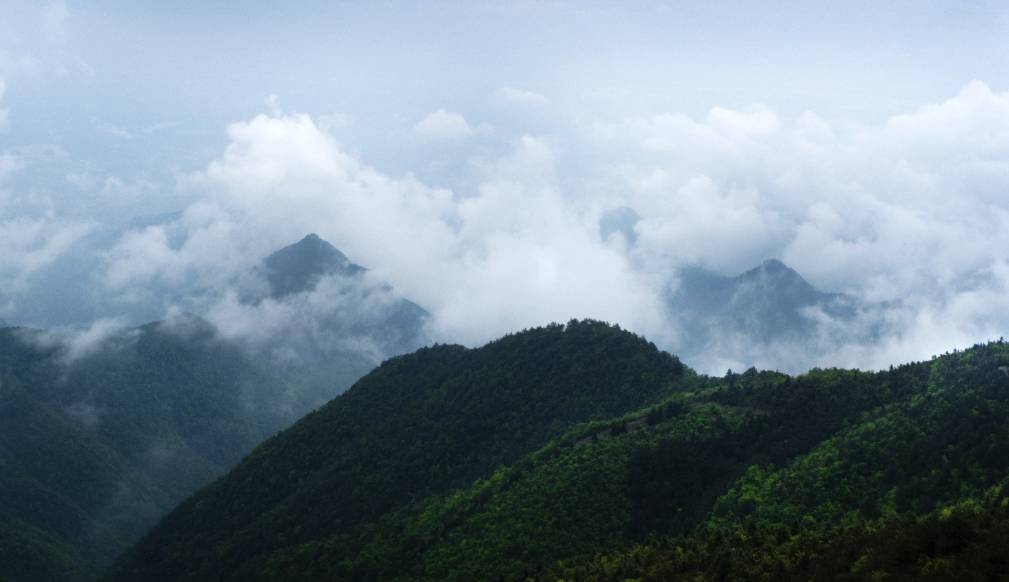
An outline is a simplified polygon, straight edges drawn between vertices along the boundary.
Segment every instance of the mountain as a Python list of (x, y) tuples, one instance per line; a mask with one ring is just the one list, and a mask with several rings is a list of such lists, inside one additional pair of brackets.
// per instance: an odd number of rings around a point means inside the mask
[[(327, 290), (342, 294), (333, 305), (339, 308), (339, 321), (328, 318), (334, 332), (339, 327), (359, 337), (368, 337), (387, 357), (413, 351), (426, 343), (424, 328), (429, 315), (423, 308), (395, 293), (391, 286), (384, 282), (370, 280), (366, 277), (367, 269), (351, 262), (343, 253), (315, 234), (309, 234), (300, 241), (279, 250), (264, 259), (262, 267), (273, 299), (280, 300), (313, 293), (323, 296)], [(321, 291), (320, 284), (338, 282)], [(353, 288), (353, 293), (346, 292), (348, 287)]]
[[(796, 271), (777, 259), (770, 259), (739, 275), (720, 274), (696, 265), (669, 270), (673, 278), (663, 293), (666, 315), (673, 333), (668, 334), (663, 347), (677, 354), (694, 367), (711, 373), (754, 366), (799, 372), (836, 360), (835, 355), (846, 346), (862, 346), (879, 341), (885, 327), (887, 304), (868, 304), (851, 295), (821, 291), (808, 282)], [(622, 252), (634, 251), (638, 245), (638, 227), (642, 218), (634, 208), (619, 205), (602, 212), (598, 222), (598, 240)]]
[(735, 277), (718, 276), (696, 268), (684, 270), (681, 275), (681, 283), (677, 293), (670, 298), (673, 302), (681, 305), (684, 312), (696, 316), (700, 321), (711, 320), (732, 321), (736, 329), (767, 341), (805, 333), (812, 322), (801, 314), (803, 310), (820, 306), (841, 316), (850, 300), (839, 294), (822, 292), (816, 289), (797, 272), (778, 260), (772, 259)]
[(881, 372), (829, 369), (796, 376), (751, 370), (718, 378), (696, 375), (640, 338), (595, 322), (574, 322), (515, 334), (474, 351), (443, 345), (391, 360), (327, 406), (262, 445), (231, 473), (182, 504), (118, 562), (106, 579), (326, 580), (331, 579), (434, 580), (509, 579), (572, 580), (756, 579), (999, 579), (1009, 574), (1003, 548), (1009, 534), (1009, 380), (1000, 368), (1009, 364), (1009, 344), (998, 341)]
[[(170, 282), (158, 278), (124, 289), (108, 287), (106, 263), (116, 244), (151, 227), (159, 227), (174, 249), (184, 245), (186, 232), (180, 221), (181, 212), (136, 217), (119, 225), (96, 226), (49, 265), (41, 268), (23, 281), (23, 289), (6, 297), (0, 292), (0, 315), (10, 324), (44, 328), (87, 327), (104, 318), (136, 325), (163, 319), (167, 314), (180, 310), (205, 317), (226, 331), (232, 326), (243, 329), (228, 336), (244, 347), (251, 358), (272, 363), (276, 371), (307, 397), (310, 409), (327, 401), (388, 357), (416, 350), (430, 341), (426, 333), (427, 312), (351, 261), (331, 244), (312, 234), (263, 258), (258, 264), (218, 288), (187, 279)], [(227, 301), (232, 291), (243, 305), (237, 308)], [(230, 325), (242, 317), (252, 320), (236, 326)]]
[(696, 529), (662, 540), (645, 540), (547, 569), (546, 579), (608, 580), (641, 579), (854, 580), (1003, 580), (1009, 577), (1009, 562), (1004, 554), (1009, 535), (1009, 434), (1004, 421), (1009, 410), (1009, 380), (1001, 370), (1009, 359), (1009, 345), (1000, 341), (874, 375), (873, 385), (897, 389), (882, 405), (867, 411), (788, 463), (754, 463), (707, 508), (707, 514)]
[(344, 553), (381, 518), (426, 498), (467, 485), (543, 446), (575, 423), (609, 418), (689, 387), (696, 379), (680, 362), (641, 338), (601, 323), (573, 322), (514, 334), (478, 349), (441, 345), (389, 360), (332, 402), (257, 448), (239, 467), (176, 509), (116, 566), (110, 580), (227, 579), (231, 580), (270, 579), (273, 560), (306, 545), (333, 543), (335, 552), (349, 559), (354, 554)]
[[(90, 579), (179, 501), (232, 467), (259, 442), (335, 396), (390, 355), (413, 351), (425, 342), (426, 313), (420, 307), (399, 297), (388, 285), (370, 279), (366, 271), (314, 234), (267, 257), (253, 274), (268, 285), (268, 292), (246, 298), (244, 316), (253, 324), (255, 333), (229, 337), (220, 314), (210, 309), (211, 322), (191, 315), (104, 335), (102, 324), (77, 332), (14, 328), (0, 329), (0, 472), (0, 580)], [(173, 219), (169, 214), (130, 224), (132, 228)]]
[(296, 293), (312, 291), (324, 276), (354, 277), (364, 272), (364, 268), (351, 262), (343, 253), (313, 233), (306, 236), (300, 241), (276, 251), (263, 261), (267, 279), (273, 298), (280, 298)]
[[(679, 285), (666, 296), (667, 306), (678, 324), (682, 340), (676, 350), (688, 361), (697, 361), (707, 368), (713, 354), (719, 358), (757, 364), (772, 361), (783, 367), (805, 369), (821, 355), (830, 351), (838, 341), (856, 341), (867, 339), (854, 334), (856, 330), (844, 326), (853, 322), (861, 305), (852, 297), (837, 293), (822, 292), (811, 285), (797, 272), (780, 261), (772, 259), (737, 276), (721, 276), (693, 266), (680, 271)], [(780, 352), (794, 351), (792, 359)], [(824, 325), (824, 319), (833, 325)]]
[(118, 332), (88, 346), (52, 337), (52, 333), (24, 328), (0, 328), (0, 580), (67, 580), (90, 579), (180, 501), (233, 466), (259, 442), (294, 420), (275, 404), (287, 385), (248, 360), (237, 348), (219, 340), (206, 322), (190, 317)]
[(347, 388), (354, 382), (387, 358), (413, 351), (430, 342), (425, 329), (430, 314), (414, 303), (403, 298), (388, 284), (369, 276), (367, 269), (351, 262), (343, 253), (315, 234), (309, 234), (301, 240), (275, 252), (265, 258), (254, 274), (266, 281), (265, 289), (255, 288), (244, 296), (252, 317), (272, 322), (271, 326), (257, 333), (256, 342), (237, 338), (254, 359), (268, 364), (275, 373), (299, 388), (313, 408), (321, 405)]

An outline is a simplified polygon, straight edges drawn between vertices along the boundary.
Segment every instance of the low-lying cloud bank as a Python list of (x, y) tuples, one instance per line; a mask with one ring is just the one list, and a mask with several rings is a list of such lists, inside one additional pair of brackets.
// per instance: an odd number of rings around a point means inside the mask
[[(473, 154), (460, 162), (466, 187), (440, 188), (411, 175), (389, 176), (354, 156), (309, 115), (277, 112), (230, 125), (228, 147), (205, 167), (182, 180), (200, 199), (172, 221), (127, 231), (103, 258), (97, 281), (103, 292), (128, 303), (150, 295), (203, 298), (215, 322), (229, 333), (255, 335), (279, 318), (301, 321), (291, 305), (242, 306), (226, 294), (269, 253), (313, 231), (431, 313), (430, 331), (437, 340), (476, 344), (516, 329), (580, 316), (617, 322), (676, 352), (690, 345), (664, 301), (683, 267), (699, 267), (727, 275), (743, 271), (770, 257), (779, 257), (823, 290), (846, 292), (872, 308), (850, 321), (835, 321), (821, 312), (822, 345), (753, 345), (727, 334), (692, 363), (712, 372), (752, 364), (798, 371), (812, 365), (880, 367), (1005, 334), (1009, 322), (1009, 96), (974, 81), (947, 101), (922, 107), (873, 126), (820, 118), (812, 112), (786, 119), (764, 105), (738, 111), (716, 107), (700, 120), (677, 112), (633, 119), (572, 122), (564, 135), (515, 135), (496, 125), (492, 136), (474, 116), (436, 111), (415, 129), (432, 137), (505, 140), (504, 154)], [(54, 216), (0, 220), (0, 239), (25, 240), (14, 257), (0, 261), (0, 284), (13, 315), (29, 274), (81, 234), (69, 226), (33, 245)], [(494, 98), (552, 108), (546, 96), (510, 89)], [(624, 208), (618, 227), (600, 229), (600, 219)]]

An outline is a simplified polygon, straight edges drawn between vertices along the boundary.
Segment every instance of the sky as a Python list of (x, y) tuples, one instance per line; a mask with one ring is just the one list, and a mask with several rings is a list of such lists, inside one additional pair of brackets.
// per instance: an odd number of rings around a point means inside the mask
[[(0, 1), (0, 246), (0, 318), (18, 322), (26, 304), (71, 263), (87, 262), (90, 291), (132, 304), (157, 291), (228, 286), (235, 276), (273, 250), (315, 231), (432, 313), (435, 337), (475, 345), (516, 329), (579, 316), (618, 322), (673, 349), (685, 342), (661, 302), (685, 265), (733, 275), (777, 256), (819, 287), (887, 306), (888, 333), (877, 345), (840, 345), (814, 362), (786, 360), (778, 353), (716, 363), (792, 368), (815, 364), (880, 367), (1003, 335), (1009, 320), (1009, 13), (999, 2), (361, 2), (247, 3), (49, 2)], [(599, 219), (624, 206), (640, 215), (631, 236), (599, 236)], [(170, 223), (127, 232), (114, 230), (135, 217), (177, 211)], [(85, 259), (73, 253), (102, 232), (105, 246)]]

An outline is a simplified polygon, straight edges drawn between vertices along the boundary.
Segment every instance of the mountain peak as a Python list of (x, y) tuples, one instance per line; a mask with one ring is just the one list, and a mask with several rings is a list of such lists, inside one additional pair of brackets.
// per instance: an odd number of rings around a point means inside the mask
[(780, 260), (775, 258), (765, 260), (759, 267), (765, 270), (770, 271), (795, 272), (789, 267)]
[(773, 258), (764, 261), (758, 266), (743, 273), (737, 277), (737, 280), (743, 281), (759, 279), (766, 279), (769, 277), (779, 281), (798, 283), (804, 285), (809, 285), (807, 281), (796, 271), (781, 261)]
[(821, 292), (812, 285), (798, 272), (777, 259), (768, 259), (757, 267), (738, 276), (735, 280), (735, 289), (733, 293), (733, 301), (745, 306), (749, 314), (762, 310), (776, 314), (772, 319), (781, 324), (783, 313), (791, 313), (799, 322), (801, 318), (796, 310), (804, 306), (825, 303), (835, 298), (834, 294)]
[(264, 260), (267, 275), (274, 297), (280, 297), (313, 289), (322, 277), (332, 275), (354, 276), (364, 272), (364, 268), (351, 262), (341, 251), (314, 233), (310, 233), (299, 241), (275, 252)]

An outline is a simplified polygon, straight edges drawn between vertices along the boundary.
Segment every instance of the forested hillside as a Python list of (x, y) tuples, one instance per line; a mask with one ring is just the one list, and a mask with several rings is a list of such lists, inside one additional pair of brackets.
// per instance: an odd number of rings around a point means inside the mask
[(269, 578), (264, 569), (275, 556), (336, 537), (338, 545), (362, 539), (382, 516), (470, 483), (537, 450), (578, 422), (608, 419), (696, 385), (698, 379), (678, 361), (641, 338), (598, 322), (575, 322), (522, 332), (473, 350), (455, 346), (436, 346), (388, 361), (345, 393), (262, 446), (225, 478), (199, 493), (170, 515), (119, 564), (111, 578), (124, 580), (233, 579)]
[(216, 340), (204, 322), (186, 317), (171, 324), (156, 324), (116, 334), (88, 353), (73, 354), (69, 347), (40, 331), (20, 328), (0, 329), (0, 580), (69, 580), (93, 578), (173, 506), (239, 461), (255, 444), (289, 423), (289, 412), (270, 405), (285, 383), (260, 371), (236, 349)]
[(562, 580), (687, 579), (875, 579), (879, 576), (988, 579), (1009, 574), (1001, 548), (1009, 529), (1005, 508), (1009, 502), (1009, 378), (999, 367), (1009, 362), (1009, 345), (999, 342), (876, 373), (818, 369), (797, 377), (752, 370), (719, 378), (699, 377), (643, 340), (602, 323), (576, 322), (514, 334), (477, 351), (443, 345), (390, 361), (331, 404), (265, 444), (233, 472), (182, 505), (118, 563), (108, 580), (222, 579), (235, 580), (421, 579), (426, 580), (517, 579)]

